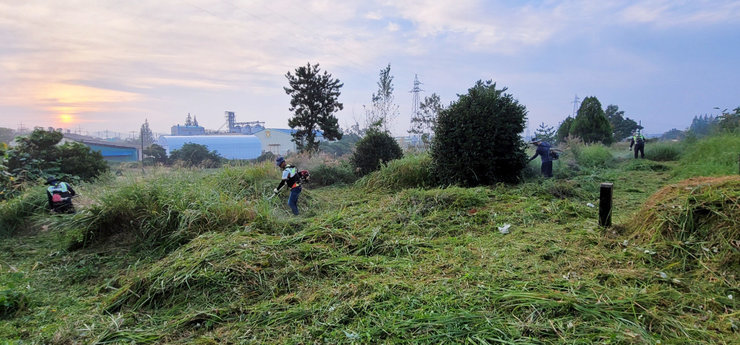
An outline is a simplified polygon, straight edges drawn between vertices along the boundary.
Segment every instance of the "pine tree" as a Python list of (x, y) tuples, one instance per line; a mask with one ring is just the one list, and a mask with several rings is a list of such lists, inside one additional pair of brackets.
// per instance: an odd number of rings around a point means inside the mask
[(549, 143), (554, 143), (556, 135), (556, 131), (555, 131), (554, 127), (545, 125), (543, 121), (535, 131), (535, 139), (548, 142)]
[(314, 65), (309, 64), (295, 69), (295, 75), (289, 72), (284, 76), (288, 79), (289, 87), (284, 87), (284, 91), (291, 97), (289, 110), (293, 112), (294, 116), (290, 118), (288, 123), (291, 128), (297, 129), (292, 135), (299, 151), (312, 153), (318, 151), (319, 143), (316, 139), (317, 129), (323, 131), (323, 135), (327, 140), (341, 139), (342, 135), (338, 125), (338, 120), (333, 114), (343, 109), (343, 104), (337, 101), (340, 94), (340, 88), (344, 85), (337, 79), (333, 79), (331, 75), (325, 71), (320, 75), (319, 64)]

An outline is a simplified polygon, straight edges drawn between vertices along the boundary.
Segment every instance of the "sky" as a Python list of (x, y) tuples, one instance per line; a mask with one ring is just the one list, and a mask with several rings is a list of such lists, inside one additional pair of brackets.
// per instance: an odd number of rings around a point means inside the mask
[(646, 133), (661, 133), (673, 128), (686, 129), (695, 115), (713, 114), (740, 106), (740, 1), (664, 0), (625, 1), (607, 0), (526, 1), (444, 0), (342, 0), (157, 0), (102, 1), (98, 0), (0, 0), (0, 128), (56, 127), (98, 136), (131, 136), (146, 120), (155, 133), (168, 134), (172, 125), (183, 124), (189, 112), (207, 129), (225, 129), (225, 111), (235, 111), (237, 121), (263, 121), (267, 127), (287, 128), (290, 114), (286, 74), (307, 63), (316, 64), (343, 83), (339, 100), (345, 108), (336, 114), (341, 128), (363, 122), (382, 69), (390, 64), (398, 115), (390, 124), (394, 135), (405, 135), (410, 126), (415, 75), (421, 83), (420, 99), (437, 93), (445, 105), (455, 101), (479, 80), (493, 80), (527, 108), (531, 133), (542, 123), (554, 127), (574, 111), (574, 98), (597, 97), (604, 108), (613, 103), (629, 117), (642, 123)]

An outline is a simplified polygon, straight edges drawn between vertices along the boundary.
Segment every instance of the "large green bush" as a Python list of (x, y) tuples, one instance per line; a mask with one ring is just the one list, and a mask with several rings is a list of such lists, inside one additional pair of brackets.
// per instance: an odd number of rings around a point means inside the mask
[(395, 159), (401, 158), (403, 154), (402, 150), (396, 141), (390, 134), (377, 128), (371, 128), (361, 140), (357, 142), (355, 152), (351, 159), (351, 164), (355, 167), (355, 171), (359, 176), (363, 176), (371, 172), (379, 169), (383, 164)]
[(506, 88), (496, 89), (496, 83), (479, 81), (447, 109), (441, 112), (438, 119), (431, 150), (435, 173), (443, 184), (459, 184), (465, 186), (487, 185), (499, 182), (512, 182), (519, 181), (522, 169), (526, 166), (527, 160), (521, 135), (525, 125), (526, 108), (509, 94), (505, 94)]

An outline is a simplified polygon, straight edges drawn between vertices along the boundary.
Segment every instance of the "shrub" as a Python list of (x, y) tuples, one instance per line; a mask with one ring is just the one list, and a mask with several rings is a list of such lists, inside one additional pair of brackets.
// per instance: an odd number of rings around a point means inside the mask
[(464, 186), (489, 185), (498, 182), (514, 182), (519, 181), (521, 173), (527, 162), (524, 150), (525, 145), (520, 135), (525, 127), (526, 108), (509, 94), (505, 94), (506, 88), (496, 89), (496, 83), (478, 81), (466, 94), (460, 95), (458, 100), (439, 115), (432, 144), (432, 158), (435, 172), (441, 183), (448, 184), (459, 184)]
[(657, 142), (646, 147), (646, 158), (655, 161), (674, 161), (679, 159), (681, 154), (682, 149), (680, 143), (666, 142)]
[(390, 162), (379, 170), (364, 177), (359, 183), (366, 188), (377, 189), (388, 189), (395, 190), (409, 188), (420, 188), (432, 186), (435, 182), (432, 172), (432, 163), (431, 156), (427, 154), (421, 154), (417, 155), (409, 155), (401, 159), (395, 160)]
[(356, 181), (356, 176), (353, 172), (353, 169), (349, 162), (342, 162), (338, 164), (322, 164), (310, 171), (311, 176), (310, 183), (320, 186), (327, 186), (335, 184), (350, 184)]
[(402, 150), (396, 141), (391, 137), (389, 133), (382, 131), (377, 128), (371, 128), (361, 140), (357, 142), (355, 152), (351, 158), (351, 162), (355, 169), (355, 171), (359, 176), (363, 176), (371, 172), (379, 169), (383, 164), (395, 159), (401, 158), (403, 155)]

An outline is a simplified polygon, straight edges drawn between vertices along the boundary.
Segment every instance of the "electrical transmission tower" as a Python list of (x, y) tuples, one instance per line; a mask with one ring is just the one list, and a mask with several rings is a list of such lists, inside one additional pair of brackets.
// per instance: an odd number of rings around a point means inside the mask
[(411, 122), (411, 129), (410, 131), (413, 145), (417, 147), (419, 139), (422, 134), (420, 131), (421, 120), (421, 117), (419, 113), (420, 97), (420, 92), (424, 91), (419, 87), (422, 83), (418, 80), (418, 76), (419, 75), (415, 74), (414, 84), (413, 88), (409, 92), (413, 94), (412, 97), (412, 110), (410, 122)]
[(573, 110), (572, 117), (575, 118), (578, 105), (579, 105), (579, 98), (576, 93), (574, 100), (574, 101), (570, 103), (573, 103)]
[(409, 92), (413, 93), (412, 102), (412, 118), (418, 114), (419, 110), (420, 99), (420, 95), (419, 94), (423, 91), (420, 87), (421, 83), (418, 79), (418, 75), (415, 74), (414, 84), (413, 89)]

